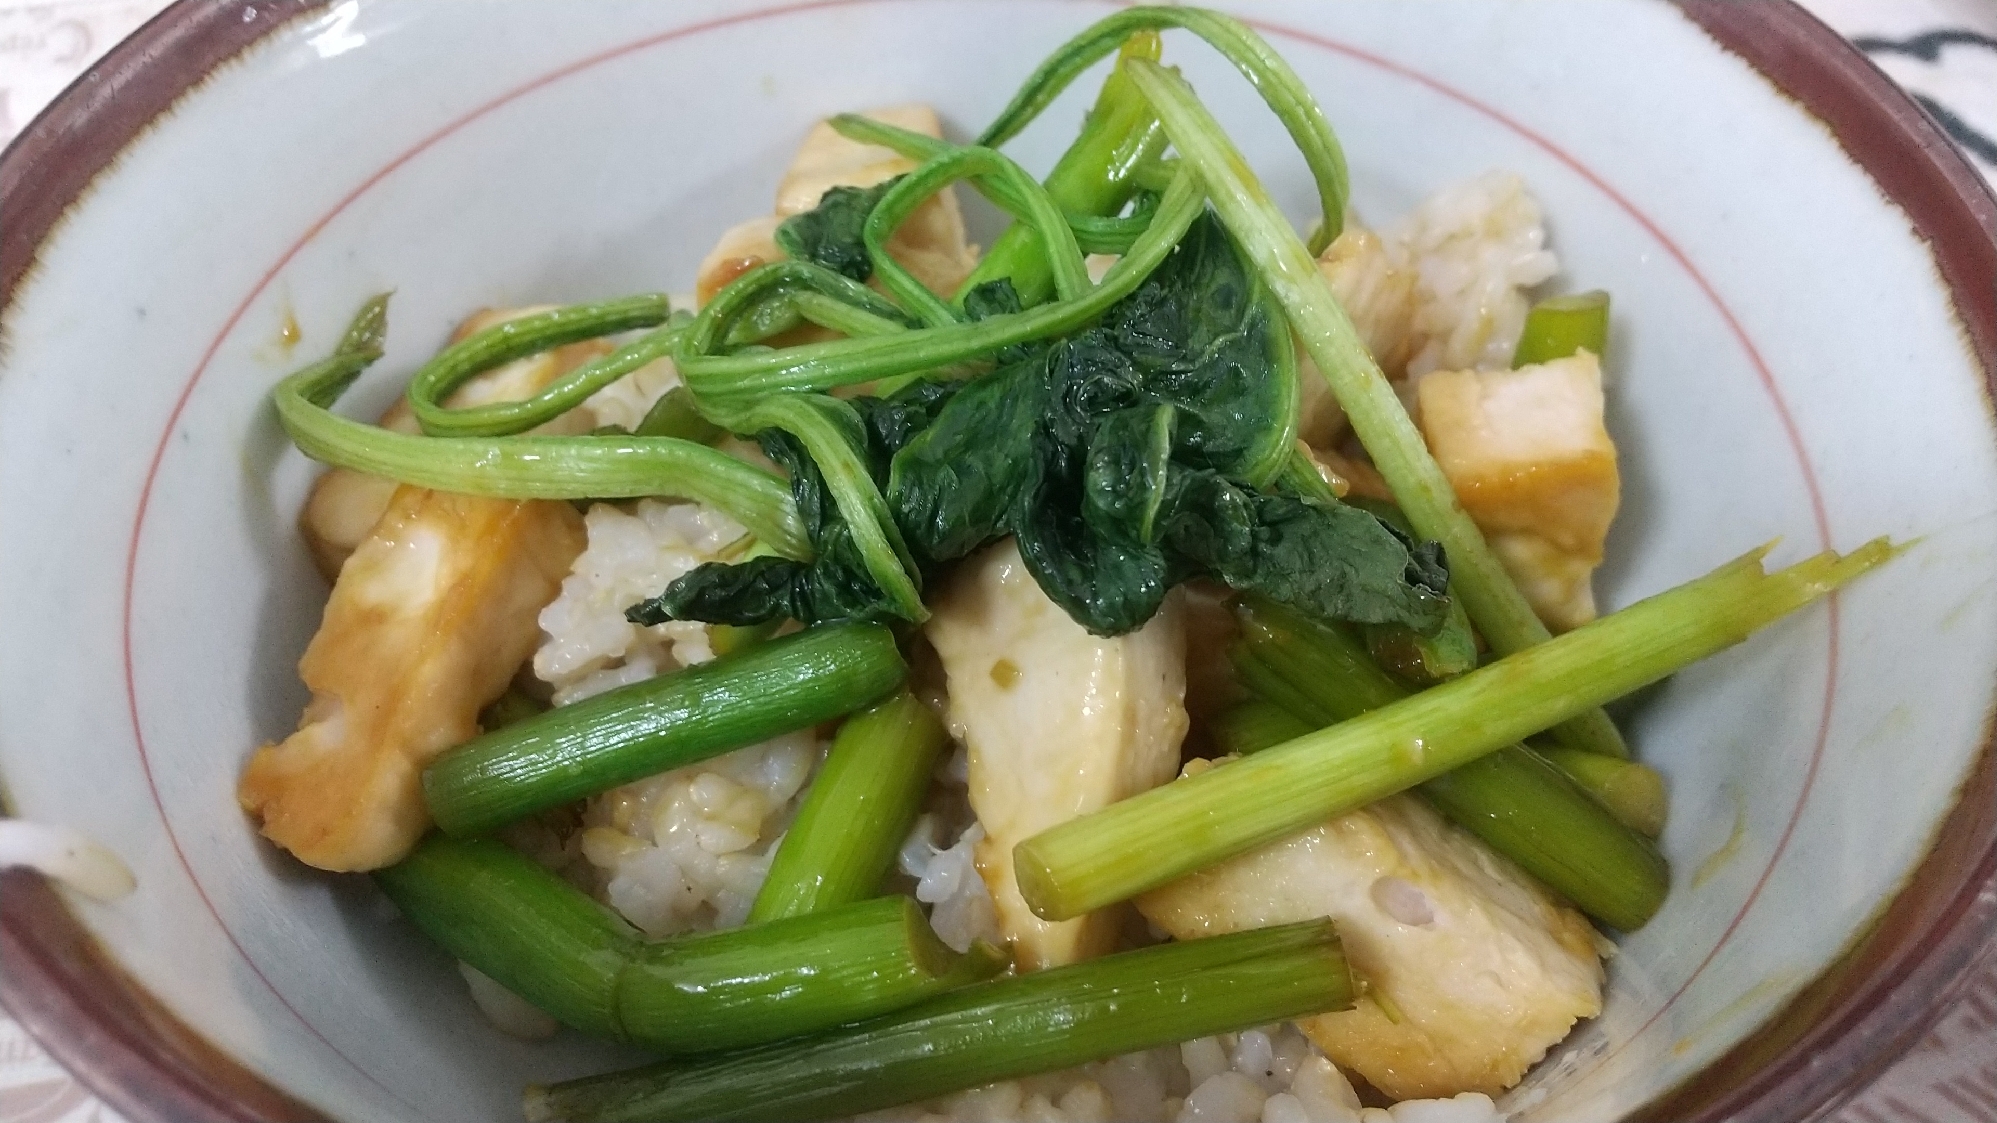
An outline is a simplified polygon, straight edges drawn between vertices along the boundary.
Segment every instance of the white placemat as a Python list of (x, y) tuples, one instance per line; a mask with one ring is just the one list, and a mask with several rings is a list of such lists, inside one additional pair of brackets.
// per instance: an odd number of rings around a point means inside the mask
[[(1928, 108), (1993, 181), (1997, 181), (1997, 0), (1803, 0), (1806, 5), (1855, 42)], [(1883, 1078), (1841, 1112), (1833, 1123), (1997, 1123), (1997, 959), (1992, 960), (1943, 1022)], [(0, 144), (10, 139), (85, 66), (165, 4), (160, 0), (54, 0), (38, 3), (0, 0)], [(124, 1123), (50, 1060), (22, 1029), (0, 1012), (0, 1123)]]

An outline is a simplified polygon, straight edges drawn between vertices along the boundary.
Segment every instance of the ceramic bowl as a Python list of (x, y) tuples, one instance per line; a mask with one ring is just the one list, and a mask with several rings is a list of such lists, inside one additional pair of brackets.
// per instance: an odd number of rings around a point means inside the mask
[[(0, 900), (0, 997), (58, 1056), (133, 1121), (279, 1118), (448, 1122), (515, 1118), (519, 1085), (624, 1061), (578, 1039), (528, 1046), (484, 1024), (444, 957), (395, 917), (364, 880), (311, 874), (261, 842), (233, 802), (233, 779), (251, 746), (290, 730), (303, 698), (294, 668), (324, 596), (292, 524), (313, 467), (288, 446), (264, 397), (281, 372), (324, 351), (361, 298), (396, 290), (389, 356), (350, 404), (370, 417), (468, 309), (684, 288), (717, 230), (760, 212), (806, 124), (831, 110), (930, 100), (959, 134), (976, 132), (1041, 55), (1107, 9), (1037, 0), (645, 3), (188, 0), (112, 52), (0, 158), (0, 769), (10, 813), (79, 828), (121, 853), (138, 874), (136, 895), (97, 906), (13, 873)], [(1879, 73), (1798, 9), (1785, 5), (1298, 3), (1238, 3), (1318, 93), (1349, 150), (1360, 212), (1388, 219), (1434, 187), (1494, 167), (1521, 172), (1546, 207), (1567, 285), (1615, 292), (1610, 424), (1623, 452), (1627, 502), (1599, 586), (1608, 606), (1624, 605), (1776, 538), (1778, 561), (1887, 534), (1914, 545), (1882, 573), (1671, 681), (1630, 713), (1631, 737), (1672, 782), (1674, 894), (1655, 922), (1621, 941), (1604, 1016), (1581, 1028), (1510, 1100), (1522, 1120), (1810, 1118), (1913, 1040), (1991, 928), (1997, 851), (1987, 730), (1997, 663), (1997, 451), (1989, 384), (1997, 363), (1997, 206), (1939, 133)], [(1245, 85), (1203, 47), (1174, 35), (1167, 47), (1298, 215), (1309, 205), (1303, 168)], [(1015, 145), (1031, 169), (1061, 149), (1093, 83), (1085, 81)]]

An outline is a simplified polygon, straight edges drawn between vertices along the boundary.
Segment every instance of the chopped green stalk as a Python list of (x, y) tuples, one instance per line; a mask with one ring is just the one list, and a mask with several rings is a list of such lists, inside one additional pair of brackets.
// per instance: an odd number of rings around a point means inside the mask
[(1638, 762), (1621, 760), (1562, 746), (1548, 746), (1534, 750), (1598, 800), (1626, 825), (1652, 838), (1660, 835), (1667, 819), (1669, 803), (1668, 790), (1663, 777), (1654, 770)]
[(1594, 918), (1619, 931), (1635, 931), (1648, 922), (1662, 905), (1671, 884), (1668, 863), (1647, 837), (1630, 828), (1559, 769), (1524, 747), (1512, 744), (1423, 783), (1418, 789), (1438, 810)]
[(1567, 358), (1584, 349), (1599, 357), (1605, 354), (1609, 326), (1610, 296), (1606, 291), (1594, 290), (1583, 293), (1549, 298), (1538, 302), (1529, 311), (1513, 361), (1515, 368)]
[[(1625, 931), (1639, 927), (1660, 907), (1669, 886), (1669, 867), (1653, 846), (1551, 765), (1521, 747), (1509, 746), (1421, 785), (1419, 789), (1440, 811), (1591, 915)], [(1282, 679), (1291, 692), (1290, 713), (1315, 730), (1406, 698), (1412, 692), (1376, 666), (1362, 644), (1343, 630), (1316, 622), (1258, 597), (1243, 601), (1243, 658), (1256, 660)], [(1589, 754), (1612, 765), (1623, 763), (1597, 754)]]
[(821, 292), (803, 290), (790, 298), (793, 307), (807, 321), (849, 336), (887, 335), (908, 330), (909, 324), (858, 307)]
[(683, 322), (649, 334), (615, 352), (579, 366), (528, 399), (457, 408), (442, 406), (443, 399), (469, 379), (503, 364), (569, 344), (634, 329), (654, 327), (667, 321), (671, 309), (667, 296), (646, 294), (597, 304), (564, 307), (503, 321), (449, 346), (419, 368), (408, 386), (407, 399), (425, 433), (434, 436), (497, 436), (523, 432), (565, 413), (605, 386), (644, 365), (671, 354)]
[(467, 963), (565, 1025), (594, 1035), (623, 1037), (617, 1009), (618, 980), (639, 937), (635, 929), (601, 905), (508, 846), (493, 840), (454, 840), (432, 834), (398, 864), (373, 872), (373, 880), (414, 924), (452, 956)]
[(917, 903), (903, 896), (862, 902), (809, 917), (649, 944), (630, 925), (527, 857), (493, 840), (463, 841), (432, 835), (398, 865), (374, 873), (376, 882), (410, 920), (442, 947), (561, 1022), (584, 1032), (630, 1041), (668, 1053), (698, 1052), (756, 1044), (886, 1014), (1003, 971), (1005, 956), (984, 944), (963, 955), (952, 952), (930, 930)]
[(661, 437), (529, 436), (434, 438), (400, 433), (334, 415), (329, 408), (379, 355), (386, 297), (378, 297), (363, 307), (340, 350), (284, 379), (271, 393), (281, 424), (303, 453), (322, 462), (441, 491), (513, 499), (595, 499), (671, 495), (706, 502), (739, 521), (761, 540), (787, 557), (808, 558), (809, 542), (785, 482), (775, 474), (694, 442)]
[(740, 1048), (816, 1032), (896, 1011), (999, 974), (1008, 966), (1009, 956), (988, 944), (976, 943), (968, 953), (955, 953), (932, 932), (919, 905), (909, 897), (889, 897), (849, 903), (825, 911), (638, 947), (620, 981), (617, 1011), (629, 1039), (673, 1055)]
[(423, 772), (424, 795), (436, 824), (454, 837), (476, 836), (548, 808), (840, 716), (878, 700), (902, 681), (906, 669), (889, 630), (873, 624), (819, 626), (687, 669), (619, 688), (480, 736), (440, 758)]
[(1209, 733), (1220, 749), (1225, 753), (1245, 756), (1303, 736), (1313, 731), (1312, 725), (1292, 715), (1290, 711), (1274, 703), (1256, 697), (1237, 704), (1219, 715), (1209, 727)]
[(710, 446), (727, 432), (702, 416), (690, 390), (681, 384), (673, 387), (655, 401), (642, 419), (633, 436), (673, 438)]
[(547, 711), (547, 705), (516, 688), (510, 687), (501, 697), (486, 708), (480, 715), (480, 726), (482, 731), (493, 731)]
[(749, 923), (810, 914), (877, 894), (921, 808), (939, 754), (948, 737), (943, 727), (924, 703), (905, 690), (867, 710), (852, 715), (841, 728), (792, 825), (780, 843), (749, 916)]
[(1830, 552), (1769, 576), (1760, 570), (1760, 551), (1696, 581), (1663, 593), (1430, 690), (1261, 753), (1165, 785), (1029, 838), (1015, 849), (1015, 867), (1025, 901), (1044, 919), (1062, 920), (1095, 910), (1430, 779), (1740, 642), (1757, 629), (1821, 597), (1892, 556), (1892, 546), (1878, 539), (1841, 558)]
[(1228, 652), (1237, 682), (1255, 698), (1270, 703), (1307, 722), (1309, 730), (1319, 728), (1331, 722), (1311, 695), (1295, 687), (1287, 676), (1277, 670), (1263, 652), (1248, 644), (1237, 644)]
[[(1217, 212), (1274, 292), (1304, 348), (1326, 378), (1355, 431), (1418, 533), (1444, 544), (1454, 588), (1485, 639), (1501, 656), (1522, 652), (1551, 638), (1465, 511), (1397, 395), (1379, 369), (1305, 247), (1231, 141), (1181, 78), (1155, 64), (1131, 59), (1125, 69), (1156, 110), (1184, 163), (1199, 173)], [(1559, 732), (1564, 743), (1621, 757), (1630, 755), (1611, 722), (1596, 710), (1583, 710)]]
[[(1132, 89), (1120, 65), (1111, 72), (1085, 120), (1081, 134), (1059, 160), (1044, 182), (1046, 192), (1065, 214), (1081, 216), (1113, 216), (1123, 209), (1137, 189), (1131, 173), (1139, 165), (1156, 158), (1164, 146), (1163, 134), (1147, 102)], [(1045, 302), (1054, 293), (1054, 276), (1042, 239), (1021, 223), (1004, 231), (955, 295), (957, 305), (977, 285), (1004, 278), (1010, 279), (1025, 308)], [(1162, 48), (1156, 31), (1137, 31), (1123, 40), (1119, 58), (1158, 59)]]
[(1125, 952), (1084, 963), (975, 985), (892, 1015), (803, 1039), (527, 1090), (526, 1116), (541, 1123), (797, 1122), (841, 1117), (1190, 1039), (1350, 1006), (1355, 987), (1330, 922), (1312, 921)]

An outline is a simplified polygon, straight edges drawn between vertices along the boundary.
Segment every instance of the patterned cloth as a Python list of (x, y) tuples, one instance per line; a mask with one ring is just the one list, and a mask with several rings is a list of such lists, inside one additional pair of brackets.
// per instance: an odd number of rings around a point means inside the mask
[[(1807, 7), (1859, 45), (1934, 116), (1992, 179), (1997, 182), (1997, 0), (1803, 0)], [(1887, 1074), (1839, 1113), (1833, 1123), (1997, 1123), (1997, 947), (1952, 1014)], [(164, 6), (163, 0), (0, 0), (0, 144), (10, 139), (89, 62)], [(0, 1123), (123, 1123), (50, 1060), (20, 1027), (0, 1013)]]

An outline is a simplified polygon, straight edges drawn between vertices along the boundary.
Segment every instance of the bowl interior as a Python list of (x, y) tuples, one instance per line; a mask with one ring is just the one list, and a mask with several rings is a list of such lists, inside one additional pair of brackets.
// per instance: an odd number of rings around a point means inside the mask
[[(722, 228), (766, 211), (787, 157), (811, 119), (838, 110), (925, 99), (960, 137), (977, 132), (1042, 56), (1101, 10), (1033, 0), (752, 5), (598, 0), (581, 21), (564, 5), (504, 0), (473, 6), (347, 0), (283, 28), (198, 85), (96, 182), (41, 251), (0, 329), (0, 776), (16, 814), (78, 826), (123, 853), (141, 879), (134, 898), (77, 911), (113, 955), (173, 1012), (278, 1086), (340, 1119), (448, 1121), (512, 1118), (519, 1086), (631, 1060), (573, 1037), (526, 1046), (487, 1027), (443, 956), (397, 919), (364, 879), (312, 875), (259, 842), (233, 802), (233, 778), (252, 745), (290, 731), (304, 699), (294, 669), (324, 597), (291, 521), (316, 468), (289, 447), (263, 398), (280, 373), (325, 351), (362, 298), (395, 289), (388, 359), (348, 398), (352, 413), (371, 417), (470, 309), (690, 288), (693, 267)], [(1387, 0), (1324, 6), (1242, 3), (1318, 95), (1346, 143), (1361, 216), (1387, 222), (1431, 189), (1497, 167), (1519, 172), (1546, 208), (1566, 287), (1613, 290), (1611, 426), (1622, 451), (1626, 502), (1598, 588), (1607, 607), (1625, 605), (1775, 539), (1778, 562), (1888, 534), (1916, 545), (1863, 584), (1672, 680), (1627, 708), (1633, 741), (1672, 781), (1674, 896), (1653, 924), (1621, 941), (1607, 1007), (1513, 1096), (1525, 1119), (1610, 1119), (1677, 1085), (1756, 1027), (1835, 957), (1914, 866), (1982, 741), (1997, 655), (1990, 563), (1997, 544), (1997, 460), (1989, 400), (1926, 248), (1822, 127), (1670, 7), (1638, 3), (1425, 9)], [(1295, 216), (1312, 209), (1302, 164), (1248, 87), (1206, 49), (1178, 35), (1167, 46)], [(1010, 150), (1034, 170), (1066, 144), (1095, 81), (1085, 78)]]

